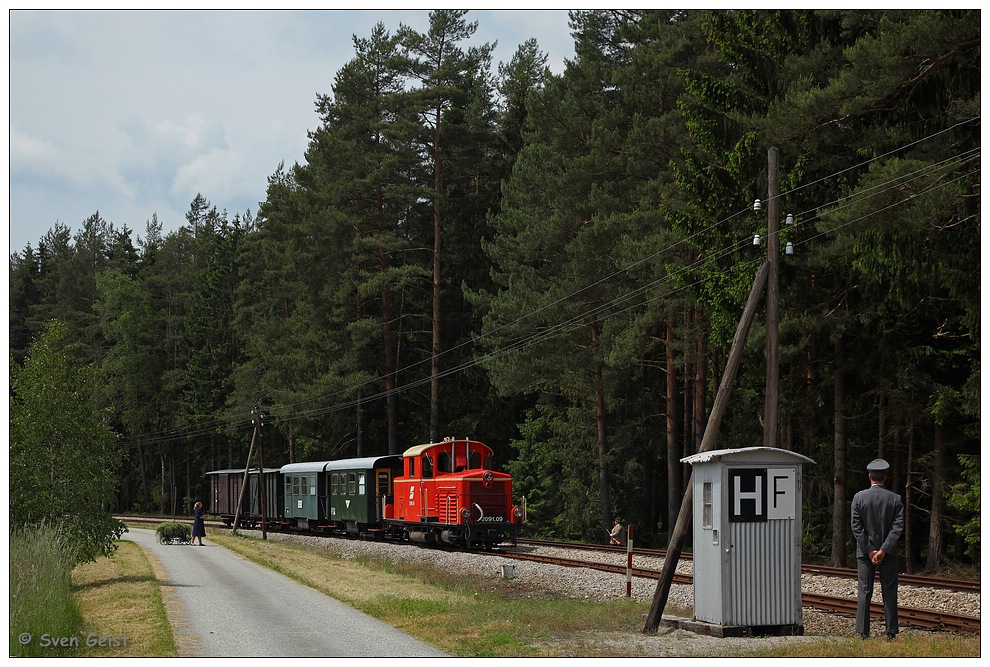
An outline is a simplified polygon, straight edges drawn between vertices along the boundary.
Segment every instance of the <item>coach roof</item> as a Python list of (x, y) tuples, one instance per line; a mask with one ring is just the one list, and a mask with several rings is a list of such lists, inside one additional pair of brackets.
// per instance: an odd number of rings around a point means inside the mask
[(348, 469), (372, 469), (393, 462), (398, 463), (401, 457), (387, 455), (386, 456), (355, 458), (334, 461), (328, 462), (325, 471)]
[(290, 473), (313, 472), (323, 472), (328, 464), (332, 462), (328, 461), (319, 461), (317, 462), (306, 462), (286, 464), (280, 468), (282, 474)]

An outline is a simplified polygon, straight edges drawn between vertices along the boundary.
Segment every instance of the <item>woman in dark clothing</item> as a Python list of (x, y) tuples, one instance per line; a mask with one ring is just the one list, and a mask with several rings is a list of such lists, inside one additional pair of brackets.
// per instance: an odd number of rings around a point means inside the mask
[(204, 545), (202, 539), (205, 535), (205, 526), (203, 516), (202, 502), (196, 502), (194, 506), (194, 517), (192, 533), (193, 540), (192, 544), (195, 544), (195, 539), (198, 538), (200, 547)]

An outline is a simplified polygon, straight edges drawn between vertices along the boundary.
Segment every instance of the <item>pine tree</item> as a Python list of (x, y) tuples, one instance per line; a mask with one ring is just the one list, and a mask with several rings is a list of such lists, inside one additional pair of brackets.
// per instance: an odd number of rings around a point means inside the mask
[(442, 316), (441, 307), (442, 275), (441, 271), (444, 239), (445, 214), (449, 204), (448, 187), (465, 176), (452, 161), (452, 148), (457, 145), (457, 139), (449, 135), (455, 128), (467, 126), (456, 118), (477, 103), (478, 85), (485, 86), (493, 46), (488, 44), (464, 50), (460, 44), (474, 35), (478, 23), (465, 21), (466, 10), (437, 10), (430, 13), (430, 27), (424, 35), (402, 25), (398, 33), (407, 56), (402, 66), (403, 72), (418, 84), (409, 91), (409, 103), (420, 119), (421, 132), (417, 140), (425, 154), (431, 175), (431, 182), (423, 184), (424, 194), (432, 203), (433, 251), (432, 260), (431, 380), (429, 433), (431, 442), (440, 440), (440, 358), (443, 349), (441, 336)]

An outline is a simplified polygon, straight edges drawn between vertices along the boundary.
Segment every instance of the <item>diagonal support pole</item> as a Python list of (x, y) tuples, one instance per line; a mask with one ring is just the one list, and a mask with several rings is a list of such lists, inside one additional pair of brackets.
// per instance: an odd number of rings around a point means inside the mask
[[(744, 345), (771, 268), (769, 260), (762, 263), (738, 325), (732, 344), (729, 357), (698, 452), (708, 451), (714, 448), (715, 441), (730, 398), (740, 362)], [(686, 537), (691, 528), (693, 497), (693, 472), (687, 483), (685, 493), (667, 551), (652, 604), (643, 629), (643, 633), (656, 632), (668, 599), (671, 585)], [(668, 464), (675, 465), (676, 461)]]
[(242, 484), (240, 490), (238, 502), (235, 512), (232, 534), (236, 535), (241, 514), (241, 509), (243, 505), (247, 486), (248, 486), (250, 466), (257, 434), (257, 424), (253, 433), (246, 462)]

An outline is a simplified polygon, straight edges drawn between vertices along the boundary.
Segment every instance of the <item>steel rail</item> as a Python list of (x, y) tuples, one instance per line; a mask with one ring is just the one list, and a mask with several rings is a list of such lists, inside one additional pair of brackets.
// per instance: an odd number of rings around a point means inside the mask
[[(925, 610), (908, 607), (898, 606), (898, 621), (904, 624), (929, 629), (955, 632), (980, 633), (980, 618), (946, 613), (933, 610)], [(802, 593), (802, 603), (811, 608), (852, 616), (856, 613), (856, 600), (818, 594)], [(870, 603), (870, 619), (884, 619), (883, 605), (879, 603)]]
[[(963, 592), (981, 592), (981, 582), (901, 573), (898, 578), (900, 584), (944, 589)], [(626, 553), (626, 546), (587, 544), (529, 539), (518, 539), (519, 545), (565, 548), (580, 550)], [(802, 564), (802, 573), (851, 579), (857, 579), (856, 569), (819, 565)], [(665, 550), (634, 548), (633, 555), (664, 558), (666, 554)], [(690, 561), (693, 557), (689, 554), (682, 554), (681, 560)]]
[[(962, 592), (974, 592), (979, 593), (981, 589), (981, 583), (977, 581), (971, 581), (902, 573), (899, 573), (898, 578), (899, 584), (926, 587), (939, 588)], [(857, 573), (855, 569), (818, 565), (802, 565), (802, 572), (808, 574), (816, 574), (824, 576), (857, 579)]]

